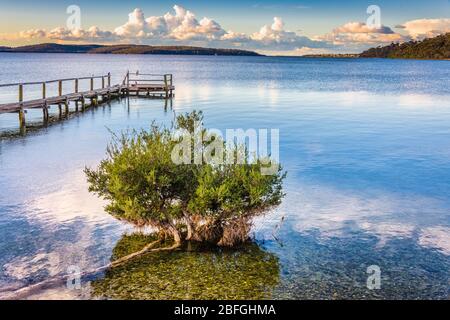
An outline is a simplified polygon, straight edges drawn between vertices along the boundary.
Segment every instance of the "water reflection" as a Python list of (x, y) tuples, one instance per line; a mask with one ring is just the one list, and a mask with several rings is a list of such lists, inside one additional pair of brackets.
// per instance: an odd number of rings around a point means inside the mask
[(315, 230), (317, 239), (326, 239), (354, 237), (353, 231), (364, 232), (373, 236), (377, 239), (377, 248), (382, 248), (391, 240), (408, 238), (414, 240), (419, 245), (442, 253), (450, 256), (450, 208), (446, 202), (435, 198), (396, 194), (383, 192), (379, 190), (361, 191), (351, 193), (328, 186), (303, 183), (290, 188), (285, 203), (270, 216), (257, 220), (255, 230), (261, 238), (269, 239), (273, 237), (273, 225), (284, 216), (293, 229), (302, 234)]
[[(2, 242), (0, 249), (2, 269), (0, 276), (0, 292), (14, 296), (14, 291), (32, 285), (50, 281), (58, 277), (65, 276), (70, 266), (75, 266), (84, 272), (89, 272), (107, 264), (109, 255), (114, 245), (126, 230), (123, 226), (116, 224), (96, 224), (80, 218), (58, 225), (48, 223), (41, 227), (36, 222), (30, 223), (18, 220), (10, 222), (9, 226), (2, 224), (3, 233), (1, 238)], [(46, 295), (44, 288), (40, 288), (38, 292), (32, 292), (35, 294)], [(14, 234), (18, 229), (25, 233), (21, 235)], [(14, 235), (13, 243), (9, 238)]]
[[(173, 252), (150, 253), (132, 261), (123, 266), (107, 271), (104, 277), (90, 283), (93, 297), (112, 299), (268, 299), (272, 298), (272, 291), (279, 281), (279, 263), (275, 255), (263, 250), (256, 243), (248, 243), (240, 248), (233, 250), (191, 248)], [(141, 247), (150, 240), (145, 235), (135, 234), (122, 237), (113, 251), (113, 260), (132, 252)]]
[[(285, 189), (288, 195), (280, 209), (256, 222), (254, 232), (262, 253), (256, 253), (254, 257), (277, 256), (280, 271), (278, 284), (273, 285), (273, 298), (394, 297), (448, 298), (450, 252), (450, 130), (450, 87), (441, 85), (448, 79), (448, 62), (355, 60), (335, 61), (301, 59), (204, 57), (45, 55), (1, 55), (0, 66), (10, 78), (2, 82), (17, 81), (25, 74), (37, 79), (61, 78), (77, 70), (89, 69), (93, 73), (111, 72), (122, 77), (127, 69), (151, 69), (158, 73), (175, 74), (176, 98), (165, 107), (164, 101), (145, 99), (122, 99), (34, 131), (23, 137), (0, 139), (0, 228), (0, 290), (8, 291), (47, 279), (78, 263), (83, 270), (90, 270), (107, 263), (116, 244), (129, 227), (110, 218), (103, 210), (103, 202), (88, 193), (82, 170), (86, 166), (96, 166), (103, 156), (112, 131), (147, 128), (153, 120), (168, 124), (173, 118), (173, 112), (189, 112), (196, 108), (204, 111), (207, 126), (224, 130), (228, 128), (280, 128), (280, 158), (288, 174)], [(97, 296), (108, 298), (125, 294), (114, 289), (122, 278), (132, 282), (140, 274), (132, 271), (155, 270), (143, 261), (144, 267), (127, 265), (122, 273), (112, 270), (105, 280), (113, 289), (99, 292)], [(364, 285), (368, 263), (380, 264), (385, 275), (385, 291), (368, 292)], [(30, 298), (92, 298), (88, 281), (80, 293), (57, 288), (36, 293)], [(169, 265), (175, 268), (175, 261), (189, 261), (188, 256), (214, 261), (222, 257), (230, 258), (228, 253), (179, 253)], [(16, 114), (0, 115), (0, 127), (14, 130), (18, 123)], [(31, 121), (43, 118), (39, 109), (26, 114)], [(240, 289), (246, 279), (225, 282)], [(229, 274), (224, 263), (220, 262), (217, 269)], [(192, 268), (207, 268), (190, 261)], [(24, 64), (24, 57), (34, 60), (32, 64)], [(414, 72), (415, 78), (411, 83), (410, 72)], [(265, 296), (260, 290), (253, 295)], [(101, 274), (96, 283), (103, 283)]]
[[(347, 233), (347, 237), (339, 237), (321, 238), (319, 229), (301, 233), (289, 227), (284, 228), (284, 232), (280, 233), (283, 246), (273, 241), (266, 242), (264, 246), (269, 251), (275, 250), (280, 257), (281, 273), (281, 281), (274, 291), (274, 297), (281, 299), (449, 299), (450, 261), (447, 256), (439, 251), (429, 249), (418, 244), (415, 237), (407, 238), (393, 238), (380, 249), (377, 237), (368, 232), (355, 228), (350, 221), (343, 228)], [(367, 268), (372, 265), (379, 266), (381, 271), (381, 288), (377, 290), (371, 290), (367, 288), (367, 281), (368, 277)]]

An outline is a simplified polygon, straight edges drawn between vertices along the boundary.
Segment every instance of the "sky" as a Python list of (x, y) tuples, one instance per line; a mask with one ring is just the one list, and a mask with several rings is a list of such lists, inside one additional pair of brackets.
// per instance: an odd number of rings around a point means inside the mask
[(343, 1), (321, 0), (235, 0), (220, 1), (208, 0), (137, 1), (111, 0), (107, 1), (75, 0), (68, 1), (42, 0), (38, 2), (29, 0), (0, 0), (0, 46), (16, 46), (48, 42), (60, 43), (139, 44), (162, 45), (194, 45), (210, 47), (246, 49), (266, 54), (296, 55), (326, 53), (356, 53), (375, 46), (420, 39), (450, 32), (450, 0), (379, 0), (367, 1), (355, 0)]

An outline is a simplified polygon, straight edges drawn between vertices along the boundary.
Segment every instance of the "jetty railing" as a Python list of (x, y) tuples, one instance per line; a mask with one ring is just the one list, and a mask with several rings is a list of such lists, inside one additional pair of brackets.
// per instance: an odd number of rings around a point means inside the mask
[(162, 74), (140, 73), (138, 70), (134, 73), (127, 72), (124, 81), (130, 93), (135, 91), (138, 96), (141, 91), (149, 95), (153, 92), (164, 92), (167, 99), (173, 96), (173, 90), (175, 89), (173, 85), (173, 74)]
[(94, 91), (96, 89), (94, 85), (94, 79), (101, 79), (101, 88), (111, 87), (111, 74), (109, 73), (106, 75), (96, 76), (92, 76), (77, 78), (70, 78), (53, 80), (33, 82), (22, 82), (6, 84), (0, 84), (0, 88), (11, 87), (18, 87), (18, 104), (23, 103), (24, 99), (24, 90), (26, 86), (31, 86), (42, 85), (42, 99), (48, 98), (48, 92), (47, 88), (49, 84), (58, 83), (58, 92), (53, 96), (63, 96), (63, 84), (69, 82), (73, 82), (73, 89), (72, 93), (79, 93), (80, 82), (85, 80), (89, 80), (90, 84), (90, 91)]

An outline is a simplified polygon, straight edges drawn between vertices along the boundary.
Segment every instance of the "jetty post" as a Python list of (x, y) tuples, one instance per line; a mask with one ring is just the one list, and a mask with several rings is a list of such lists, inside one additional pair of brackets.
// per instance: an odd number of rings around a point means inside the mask
[(18, 97), (19, 103), (19, 108), (20, 106), (19, 113), (19, 118), (20, 130), (21, 132), (25, 132), (26, 128), (25, 115), (25, 111), (23, 105), (23, 84), (19, 84), (19, 99)]
[[(78, 78), (76, 79), (75, 80), (74, 89), (74, 93), (77, 94), (79, 90), (79, 82)], [(77, 113), (79, 110), (79, 102), (77, 99), (75, 102), (75, 109)]]
[(164, 87), (165, 95), (165, 99), (168, 99), (169, 90), (168, 83), (168, 76), (166, 73), (164, 76)]
[[(58, 80), (58, 96), (61, 96), (62, 94), (62, 81)], [(62, 116), (62, 112), (61, 103), (58, 103), (59, 114), (59, 118), (63, 117)]]

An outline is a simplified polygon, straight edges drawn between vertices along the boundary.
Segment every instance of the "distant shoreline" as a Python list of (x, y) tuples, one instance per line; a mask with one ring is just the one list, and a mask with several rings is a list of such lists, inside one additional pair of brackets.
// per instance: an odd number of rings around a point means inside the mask
[(398, 60), (421, 61), (450, 61), (450, 59), (442, 59), (420, 58), (394, 58), (386, 57), (388, 58), (378, 57), (363, 57), (357, 56), (353, 57), (325, 56), (286, 56), (278, 55), (274, 56), (262, 55), (234, 55), (220, 54), (222, 55), (206, 54), (172, 53), (148, 53), (144, 54), (134, 53), (94, 53), (72, 52), (37, 52), (15, 51), (5, 51), (0, 48), (0, 53), (7, 53), (12, 54), (16, 53), (25, 54), (68, 54), (93, 55), (114, 55), (118, 56), (123, 55), (146, 55), (151, 56), (151, 55), (174, 56), (205, 56), (238, 57), (274, 58), (293, 59), (314, 59), (321, 60), (319, 59), (350, 60)]
[(252, 51), (236, 49), (209, 48), (189, 46), (159, 46), (137, 45), (70, 45), (62, 44), (46, 43), (42, 44), (16, 47), (0, 47), (0, 52), (19, 53), (63, 53), (96, 54), (141, 54), (182, 55), (197, 55), (220, 56), (264, 56)]
[(237, 49), (209, 48), (190, 46), (158, 46), (126, 44), (114, 45), (110, 45), (88, 44), (84, 45), (66, 44), (46, 43), (33, 45), (14, 47), (0, 46), (0, 52), (15, 53), (44, 53), (99, 54), (120, 54), (159, 55), (191, 55), (214, 56), (239, 56), (262, 57), (297, 58), (332, 59), (368, 59), (372, 58), (385, 59), (425, 60), (440, 61), (450, 61), (450, 32), (436, 37), (425, 39), (421, 41), (413, 41), (402, 43), (393, 43), (388, 46), (372, 48), (360, 53), (343, 53), (312, 54), (300, 56), (290, 56), (278, 55), (268, 56), (253, 51)]

